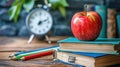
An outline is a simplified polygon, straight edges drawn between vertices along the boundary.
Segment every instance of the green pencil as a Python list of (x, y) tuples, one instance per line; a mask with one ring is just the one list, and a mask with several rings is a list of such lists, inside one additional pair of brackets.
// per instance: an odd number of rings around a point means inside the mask
[(60, 48), (58, 47), (54, 48), (48, 49), (43, 50), (30, 52), (21, 54), (16, 56), (11, 56), (10, 59), (13, 60), (21, 60), (22, 57), (27, 56), (33, 54), (35, 54), (41, 52), (52, 50), (56, 50)]

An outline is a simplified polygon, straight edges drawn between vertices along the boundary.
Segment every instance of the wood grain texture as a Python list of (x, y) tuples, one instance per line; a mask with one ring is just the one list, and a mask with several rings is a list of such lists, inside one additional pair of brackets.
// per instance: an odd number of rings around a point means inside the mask
[(38, 58), (29, 60), (27, 61), (14, 61), (9, 59), (9, 55), (16, 53), (14, 52), (23, 51), (30, 50), (34, 49), (47, 47), (54, 46), (58, 43), (53, 43), (49, 44), (45, 41), (41, 41), (34, 39), (31, 44), (27, 44), (27, 42), (28, 38), (22, 38), (10, 37), (12, 38), (8, 37), (0, 37), (0, 67), (73, 67), (73, 66), (65, 64), (58, 62), (53, 62), (52, 58), (54, 57), (51, 55)]
[[(43, 41), (34, 40), (31, 44), (27, 44), (27, 40), (29, 39), (19, 38), (8, 38), (4, 37), (3, 40), (1, 37), (0, 40), (0, 51), (22, 51), (35, 49), (40, 48), (52, 46), (56, 45), (56, 43), (48, 44), (47, 42)], [(1, 43), (1, 41), (2, 41), (2, 42)]]

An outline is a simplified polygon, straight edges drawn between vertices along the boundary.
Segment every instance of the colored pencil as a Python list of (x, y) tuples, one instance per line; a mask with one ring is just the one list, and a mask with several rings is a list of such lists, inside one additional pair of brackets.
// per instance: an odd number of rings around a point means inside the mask
[(58, 46), (50, 46), (52, 47), (41, 48), (33, 50), (26, 51), (20, 52), (15, 53), (14, 56), (18, 56), (18, 55), (27, 53), (36, 52), (40, 52), (44, 51), (48, 49), (48, 50), (52, 49), (55, 50), (59, 48)]
[(24, 52), (20, 52), (20, 53), (16, 55), (15, 53), (13, 56), (9, 56), (10, 59), (13, 60), (21, 60), (22, 57), (27, 56), (29, 55), (38, 53), (46, 51), (55, 50), (59, 49), (59, 47), (57, 45), (56, 47), (50, 48), (42, 48), (38, 50), (37, 48), (37, 50), (33, 50)]
[(50, 50), (50, 51), (41, 52), (36, 54), (32, 54), (27, 56), (22, 57), (21, 60), (25, 60), (24, 61), (32, 59), (37, 58), (44, 56), (50, 55), (53, 54), (54, 50)]

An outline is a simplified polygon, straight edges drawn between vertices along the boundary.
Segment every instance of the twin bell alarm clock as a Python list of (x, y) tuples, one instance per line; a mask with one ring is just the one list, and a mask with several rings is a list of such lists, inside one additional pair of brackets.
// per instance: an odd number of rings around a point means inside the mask
[(28, 43), (30, 43), (34, 37), (36, 37), (40, 39), (42, 39), (46, 37), (47, 37), (48, 34), (51, 30), (53, 26), (53, 19), (49, 11), (49, 9), (50, 9), (48, 5), (44, 5), (40, 7), (32, 10), (28, 15), (26, 19), (26, 25), (31, 34), (30, 39), (29, 37)]

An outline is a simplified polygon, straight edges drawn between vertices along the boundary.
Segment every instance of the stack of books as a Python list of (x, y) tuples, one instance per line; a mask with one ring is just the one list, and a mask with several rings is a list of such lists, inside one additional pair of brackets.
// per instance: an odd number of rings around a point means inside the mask
[(119, 37), (118, 39), (112, 38), (114, 39), (100, 38), (99, 38), (93, 41), (81, 41), (76, 38), (72, 37), (68, 38), (67, 38), (63, 40), (60, 40), (58, 41), (59, 47), (58, 51), (56, 51), (55, 56), (56, 59), (63, 62), (72, 64), (81, 66), (90, 67), (104, 67), (113, 65), (118, 64), (120, 64), (120, 57), (119, 52), (120, 54), (119, 50), (120, 52), (120, 41)]

